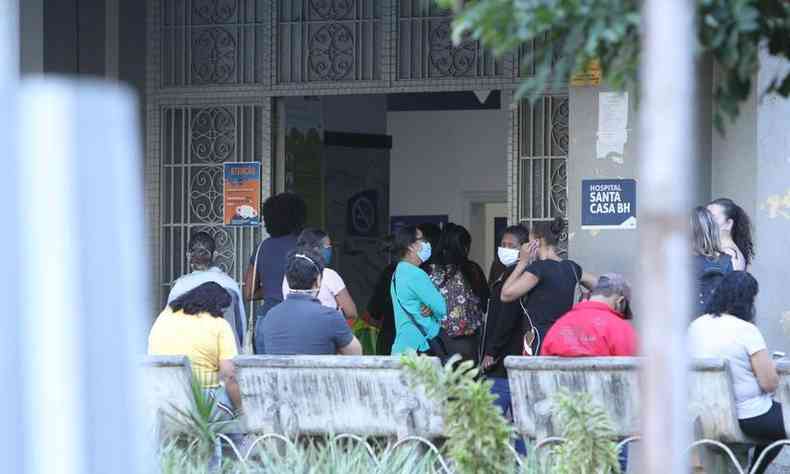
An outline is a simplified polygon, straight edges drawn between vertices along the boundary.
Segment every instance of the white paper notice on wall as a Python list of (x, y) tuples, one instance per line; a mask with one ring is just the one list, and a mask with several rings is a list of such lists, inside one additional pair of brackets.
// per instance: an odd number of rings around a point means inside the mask
[(628, 122), (629, 98), (627, 92), (600, 92), (599, 97), (598, 124), (596, 154), (597, 159), (610, 159), (622, 165), (624, 156), (624, 148), (628, 138)]

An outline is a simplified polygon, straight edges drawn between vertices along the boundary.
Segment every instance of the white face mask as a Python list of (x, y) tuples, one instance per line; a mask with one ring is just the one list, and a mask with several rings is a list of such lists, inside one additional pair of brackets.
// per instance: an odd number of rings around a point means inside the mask
[(500, 262), (509, 267), (517, 263), (519, 255), (519, 249), (514, 249), (502, 247), (498, 247), (497, 254)]

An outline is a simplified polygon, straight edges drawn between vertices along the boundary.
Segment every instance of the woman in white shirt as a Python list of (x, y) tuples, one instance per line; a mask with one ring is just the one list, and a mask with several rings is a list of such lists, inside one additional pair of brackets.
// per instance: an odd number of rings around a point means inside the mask
[[(308, 247), (323, 256), (325, 267), (322, 274), (322, 281), (317, 298), (322, 305), (334, 309), (339, 309), (347, 319), (356, 319), (358, 315), (357, 308), (347, 289), (342, 277), (335, 271), (327, 267), (332, 262), (332, 243), (327, 233), (319, 229), (309, 228), (302, 231), (297, 240), (297, 247)], [(291, 291), (285, 278), (283, 284), (283, 294), (286, 295)]]
[[(779, 380), (774, 363), (767, 349), (765, 341), (758, 328), (753, 323), (755, 315), (754, 301), (758, 291), (758, 283), (748, 272), (736, 271), (726, 275), (714, 293), (706, 308), (706, 314), (694, 320), (689, 329), (689, 339), (690, 351), (694, 357), (712, 357), (726, 359), (730, 366), (735, 394), (737, 414), (741, 430), (748, 436), (768, 442), (757, 446), (753, 457), (755, 461), (770, 442), (786, 438), (781, 405), (772, 399), (772, 394), (777, 388)], [(781, 449), (774, 447), (754, 473), (761, 474), (779, 453)]]

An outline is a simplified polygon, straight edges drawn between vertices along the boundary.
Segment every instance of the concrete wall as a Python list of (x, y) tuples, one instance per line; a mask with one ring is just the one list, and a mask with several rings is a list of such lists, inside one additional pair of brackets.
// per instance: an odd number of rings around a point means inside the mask
[[(570, 138), (568, 162), (568, 209), (569, 231), (569, 256), (580, 264), (587, 271), (598, 273), (613, 271), (620, 272), (632, 277), (637, 269), (638, 230), (611, 230), (597, 231), (581, 230), (581, 183), (582, 179), (627, 178), (638, 178), (638, 126), (636, 118), (637, 113), (633, 93), (629, 99), (630, 110), (628, 120), (629, 132), (622, 165), (611, 160), (597, 160), (596, 155), (596, 138), (598, 118), (598, 95), (606, 89), (595, 87), (571, 87), (569, 93), (570, 115)], [(639, 211), (639, 186), (637, 181), (637, 214)]]
[[(585, 269), (595, 273), (614, 271), (624, 273), (632, 280), (638, 268), (638, 259), (634, 258), (639, 253), (639, 230), (609, 230), (597, 231), (581, 230), (581, 183), (582, 179), (631, 178), (637, 179), (637, 213), (639, 213), (639, 142), (638, 105), (634, 92), (629, 96), (628, 139), (624, 151), (623, 163), (596, 159), (596, 138), (598, 119), (598, 93), (608, 90), (600, 87), (571, 87), (569, 92), (570, 108), (570, 141), (568, 163), (568, 208), (570, 257), (577, 260)], [(714, 147), (712, 132), (712, 90), (711, 85), (713, 70), (710, 61), (701, 61), (698, 67), (698, 98), (696, 117), (698, 140), (693, 166), (697, 177), (694, 193), (694, 203), (704, 204), (710, 200), (712, 185), (712, 166), (711, 157)]]
[[(755, 245), (757, 254), (752, 271), (761, 285), (758, 300), (757, 322), (766, 338), (770, 350), (790, 351), (790, 300), (787, 295), (788, 280), (787, 257), (790, 246), (790, 100), (773, 97), (768, 97), (757, 103), (756, 132), (756, 185), (753, 192), (756, 208), (752, 215), (756, 238)], [(762, 54), (762, 64), (757, 89), (762, 92), (778, 74), (786, 74), (790, 67), (790, 63)]]
[(463, 193), (505, 193), (507, 189), (507, 112), (503, 110), (452, 110), (441, 111), (389, 112), (387, 118), (388, 134), (392, 135), (390, 205), (391, 215), (430, 214), (448, 214), (451, 220), (468, 226), (469, 213)]

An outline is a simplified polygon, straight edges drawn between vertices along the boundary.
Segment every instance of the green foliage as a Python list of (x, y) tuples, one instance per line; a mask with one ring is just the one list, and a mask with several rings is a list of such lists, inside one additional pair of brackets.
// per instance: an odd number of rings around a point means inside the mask
[(552, 464), (550, 472), (554, 474), (585, 474), (620, 473), (614, 433), (611, 421), (605, 411), (593, 403), (591, 396), (585, 393), (573, 395), (564, 390), (556, 395), (553, 401), (553, 414), (563, 428), (562, 436), (567, 441), (552, 448)]
[(454, 471), (460, 474), (493, 473), (513, 473), (515, 462), (509, 445), (513, 437), (513, 430), (494, 403), (495, 397), (491, 392), (491, 382), (477, 379), (478, 371), (470, 360), (457, 364), (459, 356), (452, 357), (442, 369), (437, 370), (429, 358), (412, 353), (401, 358), (413, 387), (419, 384), (425, 387), (426, 393), (429, 397), (445, 405), (445, 429), (448, 439), (445, 445), (446, 452), (454, 464)]
[(168, 418), (190, 441), (190, 453), (202, 460), (208, 459), (213, 452), (217, 436), (228, 432), (229, 428), (234, 424), (234, 420), (227, 420), (223, 411), (219, 409), (215, 400), (208, 395), (194, 376), (189, 387), (192, 404), (191, 410), (184, 410), (172, 405), (175, 414), (168, 414)]
[(194, 449), (186, 448), (181, 444), (172, 442), (165, 445), (160, 452), (161, 474), (213, 474), (217, 473), (278, 474), (397, 474), (405, 473), (416, 474), (438, 474), (436, 455), (431, 453), (425, 454), (417, 452), (414, 446), (396, 450), (386, 454), (378, 453), (381, 457), (377, 464), (364, 446), (358, 443), (333, 440), (320, 440), (322, 441), (288, 446), (279, 450), (274, 446), (258, 446), (249, 463), (244, 465), (238, 460), (226, 458), (219, 470), (213, 470), (194, 453)]
[[(567, 83), (571, 74), (584, 71), (591, 60), (598, 60), (605, 80), (612, 88), (636, 90), (641, 47), (642, 24), (640, 10), (640, 0), (436, 0), (441, 6), (456, 9), (453, 35), (456, 40), (469, 34), (499, 55), (508, 52), (524, 53), (522, 63), (529, 74), (518, 91), (518, 97), (533, 97), (553, 86)], [(790, 2), (783, 0), (697, 0), (697, 52), (711, 56), (717, 63), (717, 82), (714, 93), (716, 127), (723, 131), (723, 118), (736, 119), (740, 104), (749, 96), (759, 64), (759, 47), (764, 43), (772, 55), (790, 58)], [(785, 73), (770, 84), (765, 93), (776, 93), (786, 97), (790, 94), (790, 73)]]

